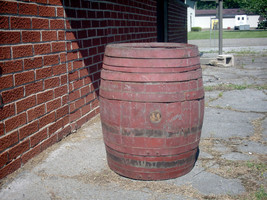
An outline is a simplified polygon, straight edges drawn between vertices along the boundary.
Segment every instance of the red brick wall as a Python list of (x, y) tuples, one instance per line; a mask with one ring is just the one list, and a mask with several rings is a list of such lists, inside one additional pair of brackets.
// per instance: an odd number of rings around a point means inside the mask
[(131, 0), (127, 1), (113, 0), (98, 1), (80, 0), (28, 0), (22, 1), (13, 0), (9, 1), (0, 1), (0, 179), (17, 169), (31, 158), (75, 130), (99, 112), (98, 96), (100, 72), (105, 44), (112, 42), (149, 42), (156, 41), (156, 0)]
[(168, 38), (168, 42), (174, 42), (183, 43), (187, 43), (187, 7), (183, 4), (184, 0), (168, 0), (168, 34), (167, 32)]

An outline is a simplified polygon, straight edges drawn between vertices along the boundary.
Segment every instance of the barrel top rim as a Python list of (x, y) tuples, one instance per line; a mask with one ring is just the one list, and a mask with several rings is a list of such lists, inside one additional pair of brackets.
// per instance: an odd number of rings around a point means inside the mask
[(181, 43), (174, 43), (156, 42), (152, 42), (148, 43), (116, 43), (106, 45), (109, 47), (115, 48), (130, 49), (128, 48), (135, 49), (151, 49), (149, 50), (158, 49), (184, 49), (193, 48), (197, 48), (197, 46), (191, 44)]

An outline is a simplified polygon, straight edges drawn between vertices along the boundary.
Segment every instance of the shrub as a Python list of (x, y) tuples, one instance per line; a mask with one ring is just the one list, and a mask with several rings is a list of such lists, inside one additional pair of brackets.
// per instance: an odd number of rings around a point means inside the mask
[(202, 28), (200, 27), (193, 27), (192, 26), (191, 31), (198, 32), (202, 30)]

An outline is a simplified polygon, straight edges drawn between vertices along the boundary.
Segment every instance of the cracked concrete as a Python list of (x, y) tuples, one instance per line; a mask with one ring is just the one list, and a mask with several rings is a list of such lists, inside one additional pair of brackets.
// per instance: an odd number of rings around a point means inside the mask
[[(93, 199), (107, 200), (112, 199), (138, 199), (143, 200), (177, 199), (253, 199), (261, 187), (267, 192), (266, 176), (267, 172), (267, 130), (266, 67), (267, 61), (265, 56), (259, 53), (256, 55), (239, 55), (236, 66), (229, 68), (203, 66), (203, 78), (205, 87), (211, 87), (205, 94), (205, 114), (200, 145), (200, 154), (195, 166), (192, 171), (185, 175), (176, 179), (161, 181), (140, 181), (124, 178), (111, 171), (107, 166), (105, 148), (103, 142), (99, 115), (87, 123), (80, 129), (31, 160), (20, 169), (1, 181), (0, 199), (10, 200), (21, 199), (33, 200), (38, 199), (42, 200)], [(223, 82), (224, 87), (220, 87)], [(229, 88), (228, 84), (233, 84)]]

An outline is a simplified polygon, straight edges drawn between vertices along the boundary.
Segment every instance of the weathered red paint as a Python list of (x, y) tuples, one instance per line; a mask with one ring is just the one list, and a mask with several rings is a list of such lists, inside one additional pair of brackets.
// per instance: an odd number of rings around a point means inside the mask
[(192, 45), (169, 43), (146, 43), (142, 44), (113, 44), (107, 46), (105, 53), (103, 68), (101, 75), (100, 98), (100, 110), (104, 140), (106, 147), (108, 162), (110, 168), (119, 174), (130, 178), (146, 180), (157, 180), (173, 178), (181, 176), (189, 172), (193, 167), (196, 160), (198, 146), (200, 138), (204, 112), (204, 93), (201, 69), (199, 63), (198, 48)]

